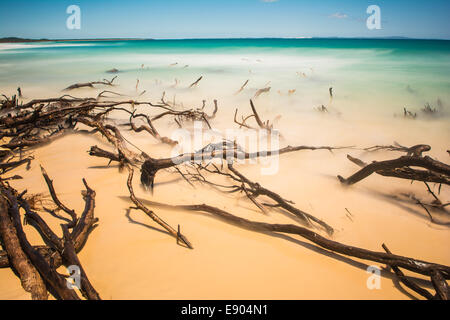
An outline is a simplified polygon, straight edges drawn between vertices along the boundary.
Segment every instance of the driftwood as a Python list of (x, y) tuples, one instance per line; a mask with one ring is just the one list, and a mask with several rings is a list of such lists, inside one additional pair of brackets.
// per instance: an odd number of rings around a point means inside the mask
[(246, 80), (245, 82), (235, 94), (236, 95), (237, 95), (242, 92), (249, 82), (249, 80)]
[[(396, 275), (399, 280), (400, 281), (406, 286), (420, 295), (429, 300), (434, 300), (435, 298), (429, 291), (421, 287), (412, 281), (407, 277), (405, 275), (398, 266), (394, 266), (388, 265), (392, 268)], [(385, 244), (382, 245), (382, 246), (384, 250), (385, 250), (387, 254), (392, 254)]]
[[(0, 102), (0, 108), (10, 113), (0, 116), (0, 137), (5, 140), (2, 147), (9, 150), (0, 152), (1, 188), (0, 208), (1, 212), (0, 234), (4, 251), (0, 251), (0, 267), (10, 267), (16, 270), (25, 288), (35, 299), (45, 299), (48, 292), (60, 299), (78, 299), (76, 292), (67, 288), (65, 277), (56, 271), (60, 265), (80, 265), (81, 277), (81, 292), (86, 299), (98, 299), (99, 295), (90, 282), (76, 255), (82, 248), (98, 219), (94, 218), (95, 192), (84, 182), (86, 190), (83, 196), (85, 208), (80, 216), (59, 200), (52, 181), (43, 168), (42, 173), (55, 207), (42, 209), (62, 221), (62, 237), (58, 236), (26, 199), (24, 192), (19, 193), (10, 186), (3, 174), (21, 165), (34, 160), (28, 151), (51, 141), (67, 132), (99, 134), (106, 139), (113, 150), (109, 151), (94, 146), (89, 150), (90, 155), (120, 163), (120, 167), (129, 169), (127, 184), (133, 209), (138, 209), (164, 228), (180, 244), (189, 248), (194, 247), (181, 232), (181, 226), (171, 227), (142, 201), (135, 196), (132, 183), (135, 168), (141, 170), (140, 181), (143, 186), (153, 189), (155, 176), (159, 170), (173, 168), (189, 183), (201, 182), (233, 192), (241, 192), (260, 210), (265, 213), (272, 209), (285, 210), (304, 226), (261, 223), (240, 218), (218, 208), (204, 204), (194, 205), (172, 206), (177, 209), (200, 211), (219, 216), (224, 220), (242, 227), (261, 232), (289, 233), (301, 236), (326, 249), (340, 254), (390, 265), (398, 276), (397, 268), (402, 268), (430, 277), (437, 293), (433, 298), (447, 299), (446, 288), (450, 273), (449, 267), (383, 252), (376, 252), (339, 243), (328, 238), (334, 229), (323, 221), (299, 209), (290, 201), (244, 176), (232, 163), (237, 159), (252, 159), (305, 150), (326, 150), (331, 151), (351, 147), (309, 146), (289, 146), (274, 150), (247, 152), (232, 141), (208, 145), (196, 152), (183, 154), (169, 158), (154, 159), (149, 152), (139, 150), (123, 137), (121, 130), (108, 117), (111, 112), (124, 112), (130, 117), (126, 126), (135, 132), (145, 131), (158, 141), (172, 146), (177, 142), (161, 136), (156, 128), (158, 120), (167, 117), (182, 126), (184, 121), (204, 121), (209, 127), (218, 110), (218, 103), (214, 99), (214, 111), (210, 114), (205, 112), (206, 100), (201, 107), (179, 110), (179, 104), (166, 102), (163, 95), (159, 103), (130, 100), (108, 101), (103, 93), (94, 98), (77, 98), (67, 95), (56, 98), (36, 99), (26, 103), (19, 102), (15, 96)], [(431, 182), (445, 183), (449, 181), (449, 166), (422, 154), (428, 149), (424, 146), (410, 149), (396, 146), (394, 151), (406, 151), (407, 155), (393, 160), (377, 162), (367, 165), (360, 160), (352, 158), (355, 163), (364, 166), (359, 172), (347, 179), (340, 178), (345, 184), (353, 184), (375, 173)], [(30, 246), (22, 229), (19, 209), (25, 211), (25, 220), (39, 232), (46, 245)], [(250, 101), (253, 114), (239, 122), (235, 120), (241, 126), (255, 129), (245, 122), (254, 117), (258, 128), (272, 130), (272, 124), (262, 121), (252, 101)], [(219, 174), (231, 181), (229, 185), (218, 185), (208, 180), (206, 174)], [(226, 172), (209, 162), (213, 159), (220, 159), (228, 164)], [(183, 172), (178, 167), (182, 164), (190, 165), (196, 172)], [(308, 229), (308, 227), (327, 232), (327, 237)], [(159, 110), (158, 114), (150, 115), (149, 110)], [(420, 167), (426, 170), (413, 169), (409, 166)], [(137, 106), (145, 110), (136, 111)], [(192, 84), (197, 85), (201, 78)], [(163, 204), (150, 203), (154, 206)], [(432, 297), (423, 293), (426, 298)]]
[(408, 156), (414, 156), (418, 157), (422, 156), (422, 153), (426, 152), (431, 150), (431, 146), (423, 144), (415, 145), (411, 147), (407, 147), (402, 145), (397, 142), (394, 142), (394, 145), (378, 145), (363, 149), (366, 151), (378, 151), (382, 150), (393, 151), (406, 152), (407, 157)]
[(17, 104), (17, 100), (16, 95), (14, 95), (10, 98), (4, 95), (2, 95), (5, 99), (0, 102), (0, 110), (8, 110), (13, 109), (15, 108)]
[(254, 96), (254, 98), (258, 98), (261, 94), (266, 93), (268, 93), (270, 91), (271, 87), (267, 87), (257, 90)]
[[(159, 170), (171, 168), (181, 164), (195, 162), (207, 162), (213, 159), (222, 159), (230, 162), (234, 159), (254, 159), (264, 157), (274, 156), (288, 153), (306, 150), (327, 150), (331, 152), (335, 150), (345, 149), (350, 147), (310, 146), (288, 146), (277, 150), (259, 151), (250, 153), (233, 144), (221, 144), (213, 146), (211, 145), (206, 146), (197, 152), (181, 154), (171, 158), (154, 159), (144, 154), (139, 155), (131, 153), (127, 148), (123, 149), (125, 145), (121, 144), (122, 150), (128, 150), (125, 152), (132, 155), (128, 158), (123, 155), (123, 151), (118, 154), (107, 151), (95, 146), (91, 147), (89, 151), (90, 155), (107, 159), (111, 161), (124, 162), (134, 165), (139, 165), (141, 168), (141, 181), (144, 187), (148, 187), (152, 191), (156, 174)], [(108, 140), (115, 141), (115, 138), (109, 137)], [(109, 135), (106, 130), (105, 134)], [(134, 160), (129, 159), (134, 157)]]
[(323, 105), (320, 105), (322, 106), (316, 108), (316, 110), (322, 113), (329, 113), (328, 109)]
[(300, 226), (289, 224), (271, 224), (253, 221), (236, 216), (219, 208), (204, 204), (194, 205), (172, 205), (159, 203), (151, 201), (146, 202), (152, 205), (177, 210), (183, 210), (200, 212), (204, 212), (220, 218), (226, 222), (252, 231), (282, 233), (298, 235), (325, 249), (339, 254), (385, 264), (390, 266), (401, 272), (399, 268), (403, 268), (416, 273), (428, 276), (437, 283), (438, 289), (437, 288), (438, 296), (426, 295), (424, 289), (416, 290), (420, 287), (409, 280), (401, 273), (396, 273), (402, 275), (401, 279), (403, 283), (407, 282), (409, 287), (429, 299), (449, 299), (445, 296), (446, 280), (450, 279), (450, 267), (419, 260), (412, 258), (395, 255), (389, 252), (377, 252), (343, 244), (326, 238), (312, 231)]
[(114, 68), (113, 69), (107, 70), (106, 73), (119, 73), (120, 71), (118, 69)]
[[(71, 85), (63, 90), (66, 91), (67, 91), (79, 88), (86, 87), (94, 88), (94, 85), (100, 84), (103, 85), (112, 86), (114, 81), (117, 77), (118, 76), (116, 76), (111, 79), (112, 80), (103, 79), (103, 81), (96, 81), (84, 83), (78, 83)], [(115, 71), (112, 73), (117, 72), (119, 71)], [(109, 72), (113, 70), (108, 71)]]
[(438, 110), (436, 108), (432, 108), (429, 103), (426, 103), (423, 109), (421, 110), (424, 114), (429, 115), (434, 115), (438, 113)]
[(203, 76), (200, 76), (197, 80), (190, 85), (189, 88), (192, 88), (198, 85), (198, 84), (203, 78)]
[(1, 174), (3, 174), (22, 165), (26, 163), (27, 165), (27, 167), (29, 167), (31, 162), (34, 159), (31, 155), (20, 160), (15, 161), (11, 161), (4, 163), (0, 163), (0, 166)]
[[(448, 225), (448, 223), (438, 221), (432, 216), (431, 209), (441, 213), (448, 214), (447, 208), (450, 203), (443, 203), (432, 190), (428, 183), (432, 182), (439, 184), (439, 191), (443, 184), (450, 185), (450, 166), (444, 163), (427, 156), (423, 156), (422, 153), (432, 150), (430, 146), (421, 144), (410, 147), (406, 147), (394, 142), (394, 145), (384, 146), (374, 146), (363, 150), (369, 151), (377, 151), (382, 150), (404, 152), (408, 155), (396, 159), (376, 162), (368, 164), (357, 158), (347, 155), (347, 158), (362, 169), (357, 172), (346, 179), (341, 176), (337, 176), (343, 185), (352, 185), (366, 178), (374, 173), (384, 176), (411, 180), (414, 181), (422, 181), (425, 185), (429, 194), (435, 199), (431, 202), (426, 202), (420, 199), (413, 194), (401, 194), (408, 200), (420, 206), (426, 213), (432, 223), (443, 225)], [(389, 196), (389, 198), (400, 200), (397, 196)], [(410, 167), (418, 167), (423, 169), (414, 169)]]
[(241, 121), (238, 121), (237, 118), (238, 109), (235, 110), (234, 118), (234, 122), (240, 126), (240, 128), (244, 128), (243, 127), (256, 130), (256, 128), (251, 126), (247, 124), (247, 120), (251, 118), (254, 118), (260, 130), (261, 129), (271, 131), (273, 130), (273, 124), (270, 124), (269, 120), (265, 121), (266, 122), (262, 121), (260, 117), (252, 100), (250, 100), (250, 105), (253, 113), (245, 117), (243, 115)]
[(403, 110), (403, 117), (405, 118), (412, 119), (416, 119), (417, 117), (417, 113), (413, 113), (405, 108)]
[(8, 255), (4, 254), (2, 258), (0, 255), (0, 267), (11, 266), (15, 271), (20, 279), (24, 290), (31, 293), (32, 299), (46, 300), (48, 296), (46, 287), (42, 278), (37, 270), (31, 262), (22, 248), (16, 231), (10, 217), (8, 200), (3, 195), (0, 199), (0, 232), (3, 248), (9, 253)]
[(199, 151), (194, 153), (190, 153), (182, 154), (172, 158), (158, 159), (149, 158), (144, 161), (141, 168), (141, 180), (144, 185), (152, 188), (154, 179), (156, 174), (159, 170), (173, 167), (184, 163), (195, 162), (205, 162), (214, 159), (223, 159), (232, 162), (233, 159), (253, 159), (278, 155), (305, 150), (327, 150), (329, 151), (348, 148), (349, 147), (336, 147), (322, 146), (318, 147), (308, 146), (288, 146), (277, 150), (259, 151), (249, 153), (236, 146), (230, 146), (223, 148), (209, 148), (206, 146)]
[[(264, 213), (268, 213), (266, 208), (277, 208), (282, 209), (297, 217), (297, 221), (310, 228), (319, 228), (325, 230), (330, 237), (334, 233), (334, 229), (327, 223), (295, 207), (293, 202), (286, 200), (278, 194), (262, 186), (258, 183), (250, 180), (236, 169), (231, 162), (227, 164), (228, 172), (225, 172), (212, 163), (205, 166), (200, 164), (196, 164), (194, 172), (183, 173), (183, 176), (189, 181), (193, 183), (198, 182), (210, 185), (219, 189), (223, 189), (226, 193), (244, 192), (247, 198)], [(231, 185), (222, 185), (209, 181), (201, 172), (216, 174), (226, 177), (233, 182)], [(259, 197), (267, 197), (276, 203), (274, 204), (258, 202)]]
[(206, 104), (205, 100), (202, 101), (202, 107), (187, 109), (180, 111), (172, 109), (175, 107), (175, 103), (165, 102), (165, 91), (161, 98), (161, 104), (152, 106), (161, 108), (165, 110), (165, 111), (151, 118), (151, 122), (157, 120), (167, 116), (173, 116), (175, 121), (180, 125), (185, 121), (204, 121), (211, 130), (211, 126), (209, 120), (215, 119), (218, 109), (218, 100), (213, 100), (214, 106), (213, 112), (209, 115), (204, 111)]
[[(0, 235), (5, 251), (0, 251), (0, 267), (10, 267), (14, 269), (21, 280), (25, 290), (31, 293), (32, 299), (47, 299), (47, 291), (59, 299), (77, 300), (79, 298), (75, 291), (68, 288), (65, 276), (60, 274), (55, 270), (62, 265), (69, 266), (73, 265), (79, 267), (81, 271), (81, 292), (86, 299), (101, 299), (86, 276), (77, 255), (86, 241), (89, 233), (95, 226), (97, 220), (94, 216), (94, 205), (95, 192), (84, 182), (86, 189), (84, 196), (86, 207), (79, 219), (75, 212), (69, 209), (58, 200), (51, 180), (42, 167), (42, 172), (56, 206), (70, 215), (71, 219), (60, 219), (70, 223), (62, 224), (63, 238), (59, 238), (51, 229), (38, 213), (32, 210), (30, 205), (24, 197), (25, 192), (19, 193), (4, 182), (0, 182), (1, 195), (0, 200)], [(21, 207), (25, 212), (25, 221), (34, 227), (39, 233), (47, 246), (33, 246), (29, 243), (23, 230), (19, 211)]]
[[(407, 152), (407, 155), (396, 159), (376, 162), (377, 161), (367, 164), (360, 160), (347, 155), (349, 160), (364, 168), (346, 179), (341, 176), (338, 177), (342, 184), (350, 185), (354, 184), (368, 177), (373, 173), (377, 173), (381, 175), (420, 181), (440, 183), (450, 185), (450, 166), (444, 163), (427, 156), (422, 156), (422, 152), (429, 151), (431, 148), (427, 145), (419, 145), (409, 148), (403, 148), (389, 146), (380, 148), (379, 146), (373, 148), (378, 149), (391, 149), (391, 150)], [(426, 170), (411, 169), (411, 166), (426, 169)]]
[[(171, 139), (170, 138), (161, 136), (153, 124), (149, 116), (144, 114), (136, 114), (133, 112), (134, 113), (130, 115), (130, 120), (129, 120), (132, 130), (136, 132), (146, 131), (147, 132), (156, 139), (163, 143), (173, 146), (178, 144), (178, 142)], [(136, 126), (132, 120), (136, 118), (144, 118), (147, 123), (147, 125), (142, 125), (139, 127)]]
[(130, 194), (130, 198), (132, 202), (136, 205), (136, 208), (142, 211), (154, 221), (160, 225), (166, 230), (173, 236), (177, 239), (177, 243), (180, 241), (188, 247), (188, 248), (193, 249), (193, 247), (186, 237), (180, 233), (179, 229), (176, 231), (169, 225), (155, 214), (154, 212), (150, 210), (141, 203), (136, 197), (133, 190), (132, 183), (134, 170), (129, 166), (129, 175), (127, 180), (127, 184)]

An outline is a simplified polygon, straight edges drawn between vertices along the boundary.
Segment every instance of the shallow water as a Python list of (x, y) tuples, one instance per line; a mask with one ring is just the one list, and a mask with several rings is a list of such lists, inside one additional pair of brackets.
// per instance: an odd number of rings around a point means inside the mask
[[(200, 107), (205, 98), (208, 112), (212, 111), (212, 99), (218, 99), (219, 111), (210, 124), (221, 133), (239, 127), (232, 121), (236, 107), (239, 115), (250, 115), (249, 101), (258, 89), (271, 86), (270, 92), (253, 99), (263, 120), (270, 120), (282, 135), (278, 145), (323, 145), (356, 147), (331, 153), (327, 151), (305, 151), (283, 155), (276, 159), (277, 171), (265, 176), (260, 169), (267, 164), (240, 164), (239, 169), (253, 180), (295, 202), (297, 207), (324, 220), (336, 229), (334, 237), (337, 241), (378, 251), (385, 242), (394, 253), (450, 265), (448, 227), (430, 223), (427, 214), (415, 205), (392, 200), (389, 196), (412, 192), (425, 199), (429, 196), (423, 184), (375, 175), (350, 188), (342, 188), (335, 175), (350, 175), (358, 169), (345, 158), (348, 153), (367, 162), (398, 157), (399, 153), (385, 152), (367, 153), (360, 148), (397, 142), (406, 146), (428, 142), (432, 147), (430, 155), (444, 161), (449, 158), (450, 120), (447, 115), (450, 107), (450, 46), (448, 41), (396, 40), (266, 39), (261, 40), (203, 40), (80, 42), (0, 45), (0, 93), (14, 94), (18, 85), (22, 88), (24, 99), (63, 95), (62, 89), (74, 83), (113, 78), (105, 71), (114, 68), (120, 69), (115, 87), (102, 86), (74, 90), (69, 93), (76, 96), (95, 96), (105, 89), (124, 94), (121, 98), (157, 102), (166, 91), (166, 99), (182, 104), (184, 108)], [(381, 290), (368, 290), (366, 262), (346, 259), (320, 250), (300, 238), (255, 233), (232, 226), (203, 214), (151, 208), (173, 226), (179, 224), (196, 249), (190, 251), (177, 246), (172, 238), (155, 230), (158, 226), (137, 211), (131, 216), (141, 224), (131, 223), (125, 215), (129, 205), (125, 172), (119, 173), (116, 166), (107, 167), (103, 159), (89, 157), (87, 151), (92, 144), (110, 148), (100, 136), (69, 135), (33, 152), (35, 157), (30, 171), (20, 168), (15, 172), (25, 178), (12, 183), (19, 190), (28, 189), (29, 193), (46, 193), (38, 165), (43, 165), (53, 179), (60, 198), (70, 207), (82, 211), (81, 178), (85, 177), (97, 194), (96, 214), (100, 219), (99, 227), (93, 232), (80, 256), (91, 281), (103, 298), (202, 299), (279, 299), (320, 298), (401, 299), (411, 297), (396, 288), (390, 276), (383, 275)], [(198, 187), (194, 189), (172, 172), (167, 170), (157, 177), (154, 196), (136, 188), (137, 195), (143, 199), (173, 204), (210, 204), (249, 219), (274, 223), (297, 223), (281, 212), (273, 210), (266, 216), (244, 198), (222, 194), (208, 188)], [(155, 157), (169, 157), (175, 151), (143, 133), (133, 134), (124, 129), (125, 138)], [(0, 270), (0, 298), (28, 298), (11, 270)], [(154, 123), (162, 135), (172, 136), (177, 133), (177, 126), (172, 120), (164, 119)], [(419, 111), (427, 101), (440, 112), (438, 117), (427, 117)], [(402, 118), (403, 106), (418, 113), (418, 119), (412, 120)], [(30, 226), (24, 226), (33, 243), (39, 243), (39, 237)], [(201, 142), (187, 146), (187, 150), (198, 149), (208, 141), (207, 137)], [(450, 199), (450, 189), (443, 187), (440, 198)], [(195, 89), (186, 88), (200, 76), (204, 77)], [(324, 104), (331, 113), (320, 113), (313, 109)], [(247, 79), (250, 83), (240, 94), (235, 94)], [(113, 113), (112, 118), (119, 122), (127, 117)], [(192, 133), (195, 125), (186, 124), (186, 128)], [(57, 231), (59, 222), (49, 219)], [(329, 87), (333, 87), (333, 99), (329, 94)], [(140, 110), (155, 112), (143, 106)], [(176, 77), (180, 82), (174, 87)]]
[(129, 84), (131, 90), (139, 78), (141, 88), (151, 92), (160, 92), (155, 80), (162, 81), (163, 85), (169, 86), (175, 83), (175, 78), (180, 80), (179, 87), (185, 87), (200, 76), (204, 76), (201, 88), (206, 93), (212, 89), (217, 99), (237, 90), (246, 80), (250, 80), (248, 88), (260, 88), (269, 82), (273, 93), (280, 91), (285, 94), (295, 88), (296, 103), (291, 106), (296, 109), (307, 109), (323, 104), (330, 105), (328, 88), (333, 86), (334, 94), (333, 106), (343, 111), (349, 109), (353, 111), (390, 114), (402, 111), (403, 107), (419, 109), (427, 102), (436, 107), (438, 98), (444, 104), (450, 103), (450, 42), (434, 40), (383, 40), (327, 39), (232, 39), (228, 40), (168, 40), (65, 42), (22, 44), (1, 44), (0, 49), (0, 84), (3, 89), (14, 89), (20, 85), (26, 92), (34, 86), (57, 90), (74, 82), (91, 81), (108, 76), (105, 71), (114, 68), (120, 69), (119, 82)]

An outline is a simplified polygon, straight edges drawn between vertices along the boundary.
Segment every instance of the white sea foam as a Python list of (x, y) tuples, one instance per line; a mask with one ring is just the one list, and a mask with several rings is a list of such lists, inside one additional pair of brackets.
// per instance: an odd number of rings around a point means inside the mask
[(97, 44), (83, 43), (70, 43), (72, 44), (66, 43), (44, 43), (36, 44), (14, 43), (6, 43), (4, 44), (0, 44), (0, 51), (3, 50), (12, 50), (33, 49), (37, 48), (56, 47), (81, 47), (90, 46), (94, 46)]

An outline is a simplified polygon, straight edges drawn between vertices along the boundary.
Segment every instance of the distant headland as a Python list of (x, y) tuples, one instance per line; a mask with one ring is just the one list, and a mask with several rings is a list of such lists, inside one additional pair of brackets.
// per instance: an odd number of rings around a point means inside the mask
[(164, 40), (261, 40), (265, 39), (268, 40), (273, 39), (296, 40), (322, 40), (326, 39), (333, 40), (387, 40), (438, 40), (449, 41), (446, 39), (437, 39), (413, 38), (401, 36), (388, 36), (384, 37), (265, 37), (257, 38), (259, 37), (239, 38), (91, 38), (69, 39), (50, 39), (44, 38), (38, 39), (34, 39), (15, 37), (6, 37), (0, 38), (0, 43), (22, 43), (45, 42), (88, 42), (111, 41), (141, 41)]
[(79, 41), (124, 41), (122, 40), (130, 41), (147, 40), (151, 40), (153, 39), (135, 38), (106, 38), (84, 39), (48, 39), (44, 38), (40, 39), (31, 39), (16, 37), (3, 37), (5, 38), (0, 38), (0, 43), (14, 43), (35, 42), (58, 42)]

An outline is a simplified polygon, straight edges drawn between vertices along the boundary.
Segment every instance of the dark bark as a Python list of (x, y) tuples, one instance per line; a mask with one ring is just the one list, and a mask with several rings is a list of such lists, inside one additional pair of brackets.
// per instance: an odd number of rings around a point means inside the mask
[[(443, 181), (442, 183), (449, 184), (450, 170), (450, 166), (446, 164), (433, 159), (428, 156), (423, 157), (407, 156), (403, 156), (397, 159), (376, 162), (376, 161), (373, 162), (346, 179), (338, 175), (338, 177), (342, 184), (350, 185), (354, 184), (364, 179), (373, 173), (381, 171), (385, 173), (400, 169), (411, 166), (424, 168), (432, 172), (427, 176), (438, 175), (442, 177)], [(424, 176), (420, 175), (417, 175), (417, 179), (415, 177), (414, 180), (418, 180)], [(404, 178), (405, 176), (399, 173), (398, 178)], [(413, 172), (406, 176), (412, 177), (414, 176)]]
[(129, 190), (130, 196), (131, 201), (136, 205), (136, 207), (142, 211), (154, 221), (164, 228), (168, 233), (177, 239), (177, 243), (180, 241), (189, 248), (193, 249), (192, 245), (185, 236), (178, 232), (163, 220), (141, 203), (136, 197), (134, 193), (132, 183), (134, 170), (129, 166), (129, 174), (127, 184)]
[[(38, 213), (31, 210), (29, 203), (23, 198), (24, 192), (20, 194), (10, 187), (2, 183), (1, 187), (2, 195), (0, 199), (0, 205), (5, 204), (7, 198), (8, 210), (12, 223), (7, 225), (7, 220), (0, 212), (0, 236), (8, 241), (4, 251), (0, 251), (0, 267), (11, 267), (15, 269), (18, 261), (22, 264), (19, 275), (25, 289), (29, 292), (30, 280), (25, 281), (29, 273), (24, 273), (23, 264), (29, 260), (29, 264), (36, 269), (43, 281), (46, 295), (48, 289), (57, 299), (79, 299), (74, 290), (68, 288), (66, 278), (55, 270), (64, 263), (65, 266), (76, 265), (81, 269), (81, 291), (86, 299), (99, 299), (99, 296), (89, 281), (85, 272), (76, 254), (80, 251), (86, 241), (90, 231), (98, 220), (94, 217), (95, 193), (83, 179), (87, 191), (83, 195), (85, 202), (85, 208), (79, 220), (75, 212), (60, 202), (54, 189), (52, 180), (48, 176), (46, 172), (42, 167), (42, 173), (56, 205), (72, 217), (68, 224), (62, 224), (63, 238), (59, 238), (51, 229)], [(19, 208), (23, 208), (25, 212), (24, 220), (34, 227), (39, 233), (47, 246), (33, 246), (29, 243), (23, 230), (20, 219)], [(16, 231), (18, 241), (15, 246), (11, 246), (11, 235)], [(32, 294), (33, 298), (44, 299), (42, 295), (36, 295), (33, 288)], [(69, 228), (73, 228), (72, 233), (68, 233)], [(23, 255), (20, 250), (23, 250)]]
[(22, 286), (24, 290), (30, 293), (33, 300), (46, 300), (48, 296), (46, 287), (40, 275), (28, 257), (22, 249), (17, 233), (10, 216), (9, 211), (9, 206), (2, 190), (2, 194), (0, 198), (0, 236), (5, 250), (4, 254), (0, 257), (0, 267), (9, 266), (17, 273), (21, 281)]
[(208, 213), (218, 217), (225, 221), (237, 226), (254, 231), (265, 232), (272, 232), (292, 234), (298, 235), (310, 241), (323, 248), (340, 254), (393, 266), (401, 267), (420, 274), (430, 276), (438, 270), (444, 279), (450, 279), (450, 267), (448, 266), (437, 264), (402, 256), (381, 252), (372, 251), (365, 249), (347, 245), (328, 239), (315, 232), (300, 226), (289, 224), (271, 224), (260, 222), (256, 222), (238, 217), (218, 208), (204, 204), (194, 205), (171, 205), (148, 201), (152, 205), (168, 208), (202, 212)]

